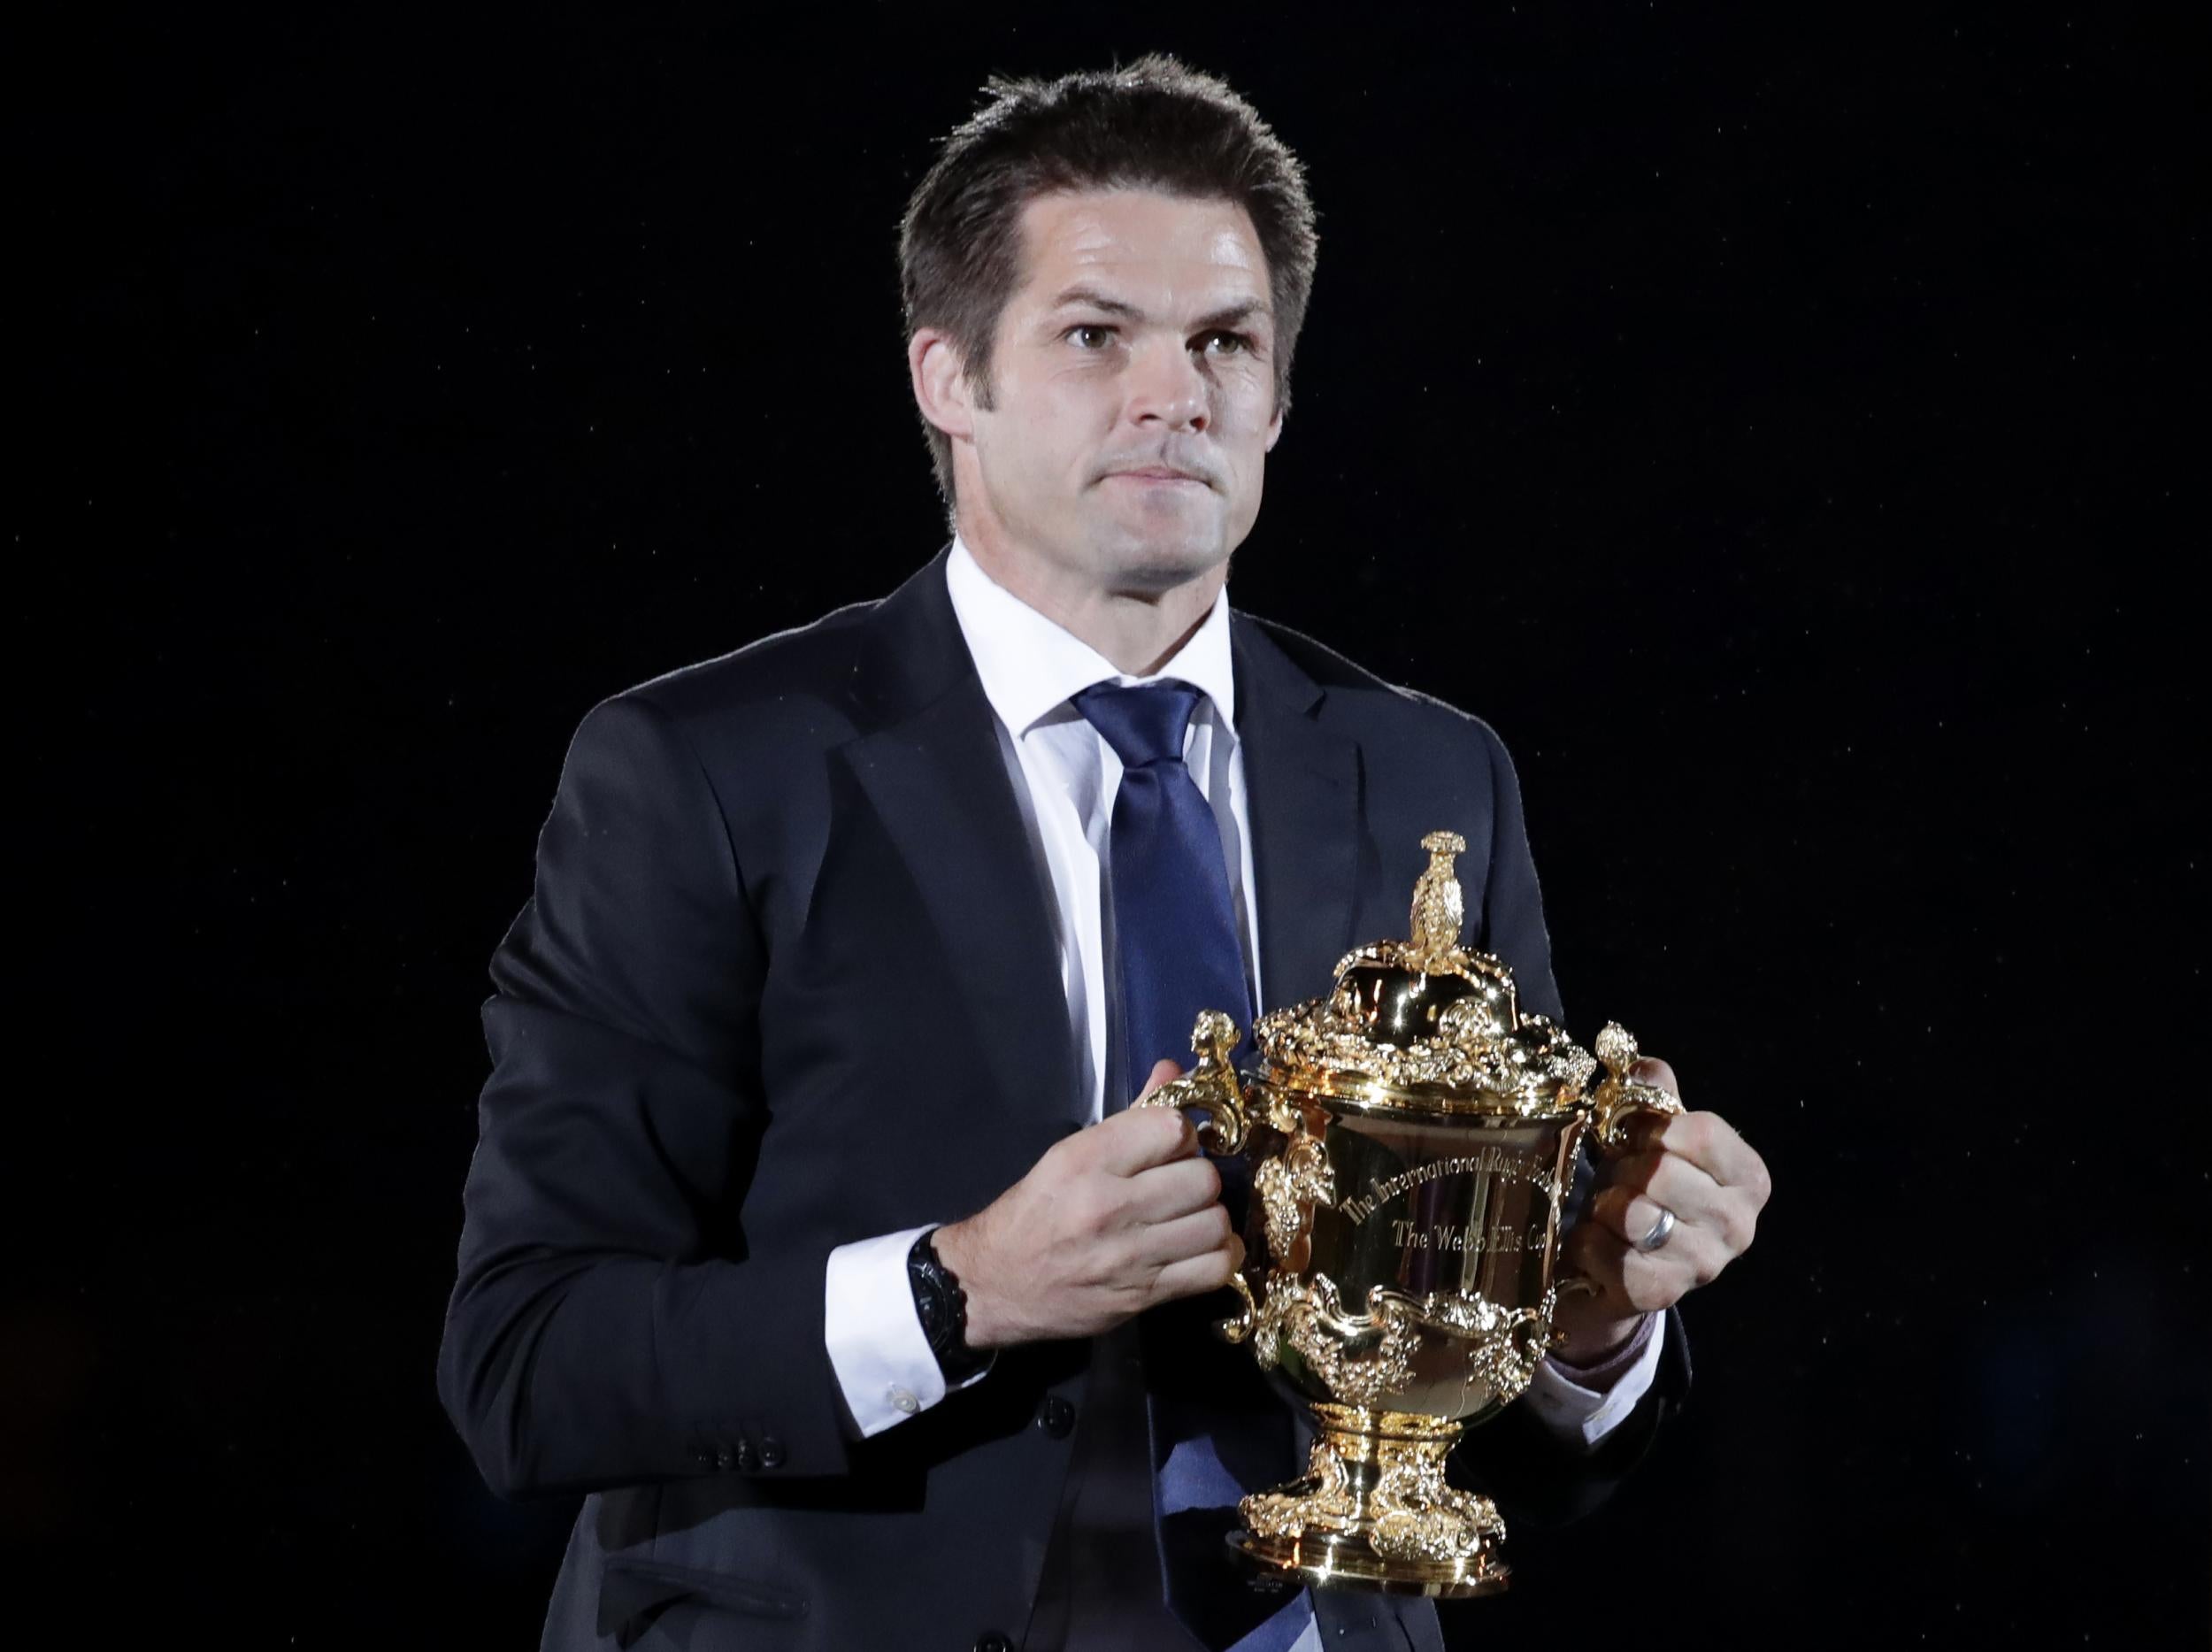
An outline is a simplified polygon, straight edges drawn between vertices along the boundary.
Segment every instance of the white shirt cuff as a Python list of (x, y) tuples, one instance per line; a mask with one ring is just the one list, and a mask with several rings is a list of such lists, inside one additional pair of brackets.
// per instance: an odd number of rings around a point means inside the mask
[(1654, 1382), (1665, 1333), (1667, 1315), (1660, 1313), (1640, 1356), (1603, 1394), (1580, 1386), (1560, 1374), (1549, 1359), (1540, 1361), (1523, 1397), (1548, 1428), (1564, 1439), (1592, 1450), (1629, 1414)]
[[(828, 1256), (826, 1276), (825, 1325), (827, 1352), (847, 1407), (862, 1437), (872, 1436), (939, 1402), (949, 1390), (918, 1318), (907, 1270), (907, 1256), (917, 1238), (938, 1225), (931, 1224), (834, 1248)], [(965, 1387), (988, 1373), (988, 1364), (956, 1386)]]

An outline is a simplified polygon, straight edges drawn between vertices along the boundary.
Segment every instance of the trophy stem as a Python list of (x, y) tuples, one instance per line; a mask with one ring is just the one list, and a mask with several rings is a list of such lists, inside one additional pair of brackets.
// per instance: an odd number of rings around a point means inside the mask
[(1315, 1402), (1309, 1407), (1317, 1427), (1304, 1477), (1241, 1500), (1239, 1510), (1248, 1529), (1231, 1535), (1231, 1546), (1251, 1564), (1281, 1579), (1459, 1599), (1502, 1591), (1510, 1574), (1500, 1551), (1505, 1527), (1491, 1500), (1447, 1485), (1445, 1463), (1464, 1425), (1414, 1414)]

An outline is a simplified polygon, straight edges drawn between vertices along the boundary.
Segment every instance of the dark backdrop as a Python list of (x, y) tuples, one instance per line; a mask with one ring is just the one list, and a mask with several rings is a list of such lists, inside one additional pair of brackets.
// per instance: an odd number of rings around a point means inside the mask
[(1232, 595), (1494, 722), (1519, 761), (1573, 1031), (1619, 1016), (1766, 1156), (1778, 1187), (1752, 1252), (1687, 1305), (1698, 1370), (1691, 1407), (1613, 1505), (1566, 1540), (1516, 1539), (1516, 1591), (1458, 1617), (1469, 1646), (1587, 1624), (1590, 1646), (2205, 1644), (2208, 1541), (2200, 963), (2201, 695), (2179, 572), (2200, 557), (2202, 226), (2184, 162), (2199, 85), (2173, 26), (2137, 7), (1578, 8), (1486, 6), (1333, 19), (910, 16), (865, 6), (787, 29), (552, 10), (491, 25), (465, 9), (252, 24), (80, 17), (7, 51), (12, 158), (12, 519), (23, 781), (40, 834), (19, 869), (31, 976), (16, 1037), (28, 1226), (5, 1312), (6, 1546), (27, 1613), (231, 1628), (239, 1645), (532, 1644), (572, 1504), (503, 1505), (485, 1493), (437, 1405), (432, 1370), (473, 1134), (486, 960), (523, 901), (567, 736), (588, 705), (626, 685), (893, 587), (942, 539), (901, 356), (894, 238), (902, 197), (991, 69), (1053, 72), (1166, 47), (1245, 89), (1310, 165), (1324, 247), (1290, 422)]

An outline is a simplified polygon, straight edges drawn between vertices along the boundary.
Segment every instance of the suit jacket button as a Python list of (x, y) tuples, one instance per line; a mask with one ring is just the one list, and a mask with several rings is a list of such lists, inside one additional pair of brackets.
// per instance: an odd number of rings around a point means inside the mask
[(779, 1437), (765, 1433), (762, 1438), (759, 1448), (759, 1460), (764, 1468), (772, 1470), (780, 1467), (786, 1460), (785, 1448)]
[(734, 1454), (735, 1466), (742, 1471), (750, 1472), (756, 1468), (758, 1461), (754, 1446), (749, 1440), (741, 1439), (737, 1444)]
[(1036, 1425), (1053, 1439), (1064, 1439), (1072, 1431), (1076, 1418), (1076, 1408), (1068, 1399), (1056, 1395), (1047, 1396), (1036, 1417)]
[(987, 1631), (978, 1637), (974, 1644), (974, 1652), (1013, 1652), (1013, 1645), (1009, 1637), (996, 1631)]

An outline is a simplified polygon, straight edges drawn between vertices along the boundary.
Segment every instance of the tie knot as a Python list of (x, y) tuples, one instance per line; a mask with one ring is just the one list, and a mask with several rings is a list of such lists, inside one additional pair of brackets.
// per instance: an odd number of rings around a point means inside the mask
[(1156, 683), (1125, 687), (1100, 683), (1075, 695), (1071, 703), (1115, 751), (1125, 769), (1182, 758), (1184, 736), (1202, 691), (1180, 680), (1168, 680)]

